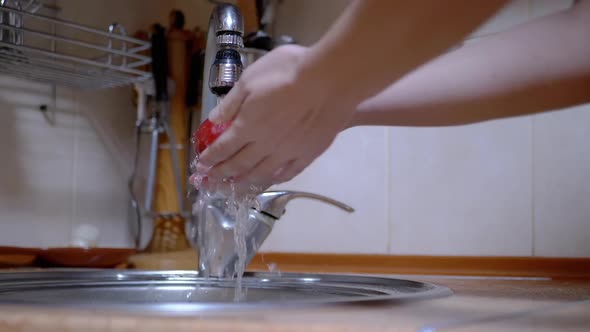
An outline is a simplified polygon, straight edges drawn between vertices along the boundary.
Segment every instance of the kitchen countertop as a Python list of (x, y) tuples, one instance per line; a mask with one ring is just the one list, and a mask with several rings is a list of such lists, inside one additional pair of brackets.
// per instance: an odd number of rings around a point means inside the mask
[(75, 309), (64, 309), (6, 306), (0, 306), (0, 332), (31, 331), (58, 332), (81, 331), (189, 331), (193, 332), (204, 331), (363, 331), (493, 331), (502, 330), (521, 331), (525, 330), (546, 331), (590, 331), (590, 281), (583, 281), (512, 278), (413, 276), (393, 276), (393, 277), (437, 283), (451, 287), (456, 293), (451, 297), (400, 304), (361, 304), (305, 308), (279, 308), (267, 310), (220, 313), (204, 313), (194, 317), (169, 317), (125, 314), (114, 312), (94, 312)]

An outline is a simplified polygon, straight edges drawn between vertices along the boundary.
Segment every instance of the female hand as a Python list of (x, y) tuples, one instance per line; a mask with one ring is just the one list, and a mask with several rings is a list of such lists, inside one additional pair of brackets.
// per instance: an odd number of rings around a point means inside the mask
[(337, 84), (330, 83), (330, 77), (323, 76), (309, 65), (308, 59), (309, 53), (308, 49), (300, 46), (288, 45), (276, 49), (264, 56), (245, 70), (240, 80), (216, 108), (211, 111), (209, 118), (212, 122), (219, 124), (232, 120), (231, 126), (201, 154), (197, 168), (198, 172), (207, 174), (210, 179), (233, 179), (237, 182), (262, 186), (268, 186), (289, 180), (299, 173), (330, 146), (337, 134), (348, 125), (357, 103), (347, 101), (346, 96), (336, 96)]

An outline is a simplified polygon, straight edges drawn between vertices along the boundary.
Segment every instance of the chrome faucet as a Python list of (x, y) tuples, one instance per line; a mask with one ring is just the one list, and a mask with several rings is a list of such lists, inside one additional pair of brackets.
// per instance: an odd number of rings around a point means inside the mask
[(208, 117), (209, 113), (217, 104), (220, 100), (233, 86), (241, 74), (242, 70), (242, 63), (238, 50), (243, 47), (243, 38), (244, 28), (242, 16), (239, 10), (236, 6), (229, 4), (219, 4), (215, 6), (210, 17), (206, 44), (204, 64), (204, 77), (203, 82), (208, 82), (208, 84), (203, 84), (202, 91), (202, 100), (201, 121), (203, 121)]
[(199, 209), (196, 232), (190, 236), (192, 243), (200, 249), (199, 256), (199, 273), (206, 277), (232, 277), (238, 272), (239, 252), (238, 244), (234, 236), (237, 228), (241, 228), (243, 259), (244, 267), (248, 265), (272, 230), (277, 220), (284, 214), (287, 203), (296, 198), (306, 198), (328, 203), (349, 212), (354, 212), (353, 208), (345, 204), (324, 196), (305, 192), (285, 191), (268, 191), (257, 196), (253, 202), (253, 206), (248, 209), (246, 218), (239, 221), (243, 224), (236, 222), (235, 213), (228, 213), (226, 201), (222, 198), (210, 200)]
[[(199, 249), (199, 272), (202, 276), (225, 277), (233, 277), (239, 270), (238, 262), (242, 261), (247, 266), (271, 231), (276, 221), (284, 214), (287, 203), (296, 198), (313, 199), (334, 205), (348, 212), (355, 211), (349, 206), (327, 197), (311, 193), (288, 191), (269, 191), (259, 195), (252, 200), (252, 206), (245, 211), (240, 221), (236, 223), (236, 214), (228, 211), (227, 200), (223, 197), (207, 199), (204, 204), (200, 205), (191, 226), (192, 230), (188, 236), (193, 246)], [(203, 84), (201, 121), (207, 118), (209, 112), (239, 79), (243, 66), (239, 51), (243, 46), (243, 20), (238, 8), (229, 4), (217, 4), (210, 18), (205, 57), (204, 80), (208, 85)], [(236, 230), (240, 233), (242, 244), (235, 240)]]

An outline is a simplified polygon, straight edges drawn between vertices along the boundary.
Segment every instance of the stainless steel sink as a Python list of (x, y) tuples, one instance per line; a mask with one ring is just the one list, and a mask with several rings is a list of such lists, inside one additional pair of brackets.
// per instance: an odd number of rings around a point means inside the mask
[(199, 277), (198, 272), (186, 271), (128, 271), (106, 270), (51, 270), (35, 272), (10, 272), (0, 273), (0, 304), (45, 305), (95, 309), (101, 309), (156, 314), (176, 315), (191, 314), (207, 311), (221, 311), (251, 309), (258, 309), (262, 307), (278, 307), (288, 305), (304, 306), (338, 304), (356, 302), (401, 302), (427, 299), (452, 295), (452, 291), (448, 287), (432, 284), (398, 279), (344, 275), (253, 273), (246, 273), (243, 278), (239, 301), (235, 300), (235, 280), (211, 278), (207, 279)]

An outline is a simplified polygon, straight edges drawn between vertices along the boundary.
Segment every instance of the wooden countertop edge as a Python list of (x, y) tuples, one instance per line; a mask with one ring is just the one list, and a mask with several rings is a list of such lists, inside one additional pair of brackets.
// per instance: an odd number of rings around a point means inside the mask
[(268, 271), (270, 264), (275, 269), (286, 272), (338, 272), (384, 274), (443, 275), (496, 276), (521, 277), (544, 277), (558, 279), (579, 279), (586, 280), (590, 279), (590, 258), (521, 257), (493, 256), (428, 256), (394, 255), (333, 254), (295, 253), (263, 253), (256, 255), (249, 266), (249, 270)]
[[(486, 276), (527, 277), (543, 277), (557, 279), (573, 279), (590, 280), (590, 258), (519, 257), (448, 256), (379, 255), (353, 254), (288, 253), (260, 253), (254, 257), (247, 270), (264, 271), (275, 270), (288, 272), (395, 274), (430, 275)], [(153, 254), (144, 253), (135, 255), (130, 258), (131, 265), (139, 269), (195, 269), (198, 261), (195, 251), (191, 250), (184, 250), (176, 252)]]
[[(172, 330), (176, 332), (198, 332), (233, 331), (237, 330), (258, 332), (263, 331), (276, 332), (315, 331), (319, 332), (348, 331), (384, 332), (395, 331), (415, 331), (416, 327), (407, 323), (402, 326), (386, 326), (385, 322), (368, 323), (364, 321), (355, 322), (347, 321), (341, 321), (276, 319), (265, 319), (258, 315), (231, 316), (225, 315), (216, 316), (212, 315), (190, 317), (154, 316), (135, 314), (126, 314), (119, 312), (91, 312), (74, 308), (67, 309), (19, 307), (1, 305), (0, 310), (0, 331), (5, 332), (40, 331), (46, 332), (103, 331), (127, 331), (158, 332)], [(301, 309), (304, 314), (308, 309)]]

